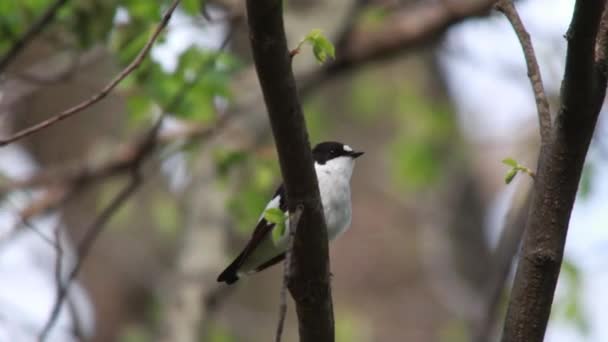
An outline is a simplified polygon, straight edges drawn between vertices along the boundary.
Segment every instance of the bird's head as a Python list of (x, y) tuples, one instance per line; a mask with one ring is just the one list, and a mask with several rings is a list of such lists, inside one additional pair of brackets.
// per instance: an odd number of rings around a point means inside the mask
[(320, 171), (347, 176), (349, 179), (352, 174), (355, 159), (364, 154), (364, 152), (356, 151), (348, 145), (338, 142), (329, 141), (320, 143), (315, 146), (312, 151), (316, 169)]

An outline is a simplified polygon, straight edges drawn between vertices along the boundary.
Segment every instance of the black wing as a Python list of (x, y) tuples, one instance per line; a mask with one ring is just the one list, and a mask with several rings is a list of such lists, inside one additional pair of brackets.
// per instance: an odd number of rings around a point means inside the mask
[[(239, 279), (237, 273), (240, 267), (251, 253), (274, 227), (274, 223), (270, 223), (263, 217), (262, 217), (255, 228), (249, 241), (243, 250), (231, 264), (218, 276), (217, 281), (220, 282), (225, 282), (230, 285)], [(274, 201), (278, 195), (279, 200), (279, 209), (285, 213), (287, 210), (287, 204), (284, 186), (281, 184), (275, 192), (272, 198)], [(256, 271), (259, 271), (276, 263), (283, 259), (276, 257), (262, 264)], [(284, 257), (283, 253), (280, 257)]]

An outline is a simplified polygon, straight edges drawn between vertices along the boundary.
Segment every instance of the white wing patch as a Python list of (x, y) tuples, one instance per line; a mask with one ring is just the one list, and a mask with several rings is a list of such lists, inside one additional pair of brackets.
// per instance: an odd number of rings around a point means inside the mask
[(351, 152), (354, 150), (348, 145), (343, 145), (343, 150), (347, 152)]
[(275, 208), (279, 208), (281, 197), (282, 196), (278, 195), (272, 199), (267, 205), (265, 209)]
[(265, 211), (272, 208), (279, 208), (280, 206), (280, 201), (281, 197), (282, 196), (278, 195), (275, 197), (269, 202), (260, 216), (258, 220), (258, 222), (264, 218)]

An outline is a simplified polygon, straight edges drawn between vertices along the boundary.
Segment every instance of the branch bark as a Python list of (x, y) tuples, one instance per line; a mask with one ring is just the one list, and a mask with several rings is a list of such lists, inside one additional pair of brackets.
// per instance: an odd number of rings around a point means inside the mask
[(280, 298), (279, 317), (275, 339), (275, 342), (281, 342), (287, 310), (287, 298), (286, 294), (292, 271), (292, 260), (293, 240), (299, 224), (300, 217), (302, 213), (302, 207), (297, 207), (295, 212), (290, 215), (287, 242), (287, 250), (285, 254), (285, 259), (283, 265), (283, 281), (280, 293)]
[(544, 144), (548, 142), (551, 131), (551, 116), (549, 104), (544, 88), (540, 71), (532, 43), (529, 34), (525, 28), (523, 23), (514, 5), (512, 0), (499, 0), (496, 4), (496, 8), (505, 15), (513, 27), (522, 47), (526, 63), (528, 74), (535, 97), (538, 115), (541, 139), (541, 143)]
[(595, 52), (600, 21), (605, 5), (605, 1), (593, 1), (577, 0), (571, 24), (567, 34), (568, 44), (566, 63), (561, 95), (562, 102), (549, 138), (549, 143), (541, 145), (534, 187), (534, 193), (525, 231), (524, 240), (505, 321), (502, 342), (541, 342), (544, 336), (562, 260), (569, 221), (587, 151), (593, 134), (606, 89), (605, 65), (598, 65)]
[(288, 286), (296, 304), (296, 311), (298, 315), (300, 342), (334, 342), (333, 312), (329, 276), (329, 263), (327, 231), (305, 122), (293, 74), (283, 23), (281, 0), (247, 0), (247, 8), (252, 52), (276, 144), (282, 174), (287, 194), (288, 211), (294, 212), (299, 205), (304, 208), (296, 234), (293, 249), (294, 266)]

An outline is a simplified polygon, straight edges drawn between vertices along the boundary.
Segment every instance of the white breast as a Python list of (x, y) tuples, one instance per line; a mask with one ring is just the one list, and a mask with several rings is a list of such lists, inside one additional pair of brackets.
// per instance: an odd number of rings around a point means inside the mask
[(315, 164), (323, 207), (328, 231), (328, 237), (331, 241), (349, 228), (351, 221), (351, 216), (352, 212), (351, 205), (350, 180), (354, 163), (353, 158), (341, 157), (328, 161), (325, 165)]

